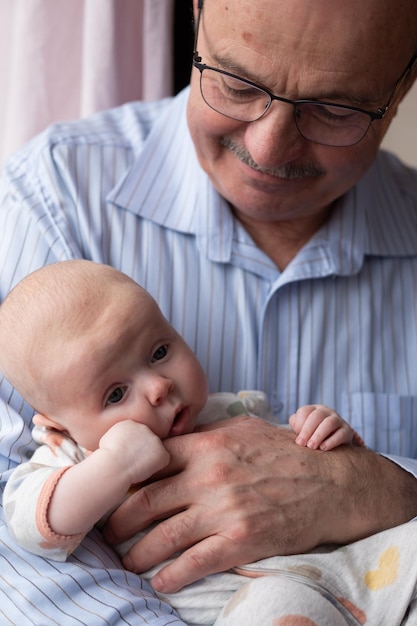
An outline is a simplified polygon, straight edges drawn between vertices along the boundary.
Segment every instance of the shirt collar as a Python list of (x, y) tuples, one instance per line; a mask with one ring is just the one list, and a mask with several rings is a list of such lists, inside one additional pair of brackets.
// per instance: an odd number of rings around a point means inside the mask
[(357, 193), (361, 206), (366, 208), (364, 212), (366, 220), (365, 226), (367, 234), (365, 254), (376, 256), (395, 256), (400, 257), (417, 255), (417, 174), (415, 170), (407, 167), (393, 155), (384, 151), (380, 151), (379, 155), (366, 175), (357, 185)]
[(417, 181), (415, 172), (406, 168), (392, 155), (381, 150), (372, 166), (360, 181), (336, 202), (329, 218), (326, 222), (299, 253), (285, 272), (286, 280), (308, 278), (328, 275), (343, 276), (355, 275), (360, 271), (366, 257), (398, 257), (415, 256), (417, 252)]
[[(234, 240), (234, 218), (225, 201), (215, 190), (206, 174), (199, 165), (189, 131), (185, 112), (189, 93), (188, 87), (175, 98), (168, 100), (165, 108), (146, 139), (142, 150), (127, 173), (109, 195), (106, 200), (167, 228), (196, 236), (200, 251), (213, 261), (229, 262), (233, 256)], [(348, 275), (357, 273), (362, 266), (365, 255), (390, 256), (403, 256), (417, 253), (416, 219), (417, 193), (412, 198), (401, 188), (401, 168), (393, 172), (392, 162), (386, 153), (380, 153), (373, 165), (360, 182), (337, 202), (330, 218), (293, 260), (289, 274), (302, 278), (331, 274)], [(391, 237), (394, 228), (397, 236)]]
[(145, 141), (143, 149), (127, 173), (107, 197), (107, 201), (170, 229), (197, 236), (200, 249), (212, 260), (227, 262), (231, 256), (233, 225), (233, 218), (224, 199), (215, 190), (208, 177), (199, 164), (187, 124), (186, 109), (189, 87), (169, 101)]

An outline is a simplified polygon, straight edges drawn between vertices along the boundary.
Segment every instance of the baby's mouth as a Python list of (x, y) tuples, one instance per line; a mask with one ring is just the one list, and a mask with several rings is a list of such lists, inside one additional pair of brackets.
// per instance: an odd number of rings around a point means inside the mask
[(176, 414), (170, 430), (168, 436), (170, 437), (180, 435), (186, 431), (189, 419), (189, 407), (182, 407)]

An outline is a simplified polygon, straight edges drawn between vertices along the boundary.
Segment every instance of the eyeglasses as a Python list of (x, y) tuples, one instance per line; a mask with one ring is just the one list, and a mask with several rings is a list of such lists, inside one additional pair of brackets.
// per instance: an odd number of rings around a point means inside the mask
[(383, 119), (388, 111), (405, 80), (413, 70), (417, 60), (417, 55), (414, 55), (395, 85), (387, 104), (374, 111), (327, 102), (307, 99), (293, 100), (276, 95), (255, 83), (223, 70), (203, 64), (197, 50), (198, 33), (202, 6), (202, 1), (199, 5), (194, 43), (193, 66), (200, 71), (200, 91), (205, 103), (215, 111), (227, 117), (247, 123), (259, 120), (269, 111), (274, 100), (292, 105), (296, 127), (302, 136), (309, 141), (328, 146), (341, 147), (351, 146), (362, 140), (373, 121)]

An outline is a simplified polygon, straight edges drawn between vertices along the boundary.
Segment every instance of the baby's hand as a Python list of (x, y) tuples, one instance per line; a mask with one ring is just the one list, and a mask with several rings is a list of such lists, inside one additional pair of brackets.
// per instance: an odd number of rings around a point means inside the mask
[(147, 426), (131, 420), (125, 420), (114, 425), (103, 435), (99, 443), (99, 448), (111, 452), (118, 461), (118, 465), (123, 467), (129, 475), (130, 485), (145, 480), (169, 463), (170, 457), (160, 438), (151, 431)]
[(325, 451), (330, 450), (340, 445), (353, 443), (357, 445), (365, 445), (359, 436), (351, 427), (335, 410), (323, 405), (307, 405), (301, 407), (289, 418), (289, 422), (293, 430), (297, 435), (295, 442), (299, 445), (308, 447), (311, 449), (319, 449)]

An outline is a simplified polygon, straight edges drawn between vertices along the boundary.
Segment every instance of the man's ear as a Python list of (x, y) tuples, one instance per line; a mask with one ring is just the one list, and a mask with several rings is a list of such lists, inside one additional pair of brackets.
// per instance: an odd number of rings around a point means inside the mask
[(66, 431), (65, 427), (60, 424), (54, 420), (40, 413), (36, 413), (33, 418), (33, 422), (36, 426), (49, 428), (60, 431)]

